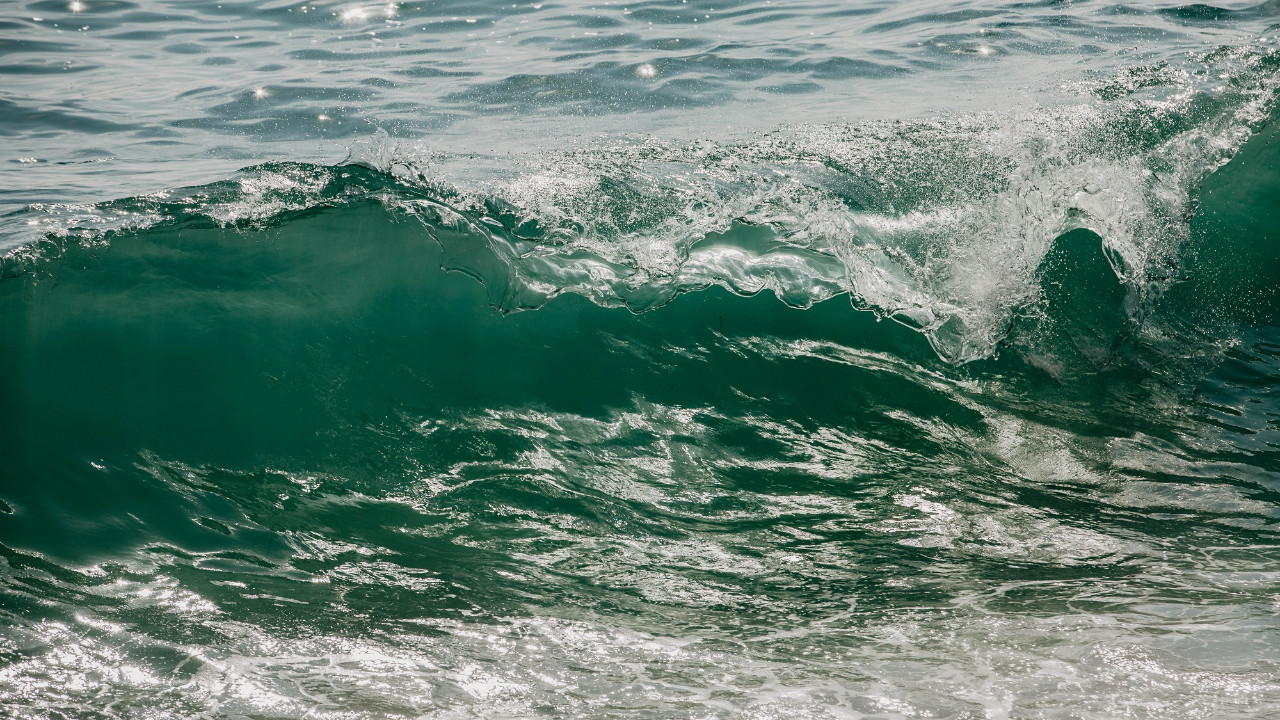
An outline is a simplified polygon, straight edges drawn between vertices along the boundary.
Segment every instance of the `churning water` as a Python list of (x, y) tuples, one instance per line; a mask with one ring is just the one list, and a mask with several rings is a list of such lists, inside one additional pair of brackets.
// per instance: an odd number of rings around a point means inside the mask
[(1280, 273), (1280, 148), (1273, 125), (1280, 68), (1280, 3), (683, 0), (399, 3), (15, 0), (0, 9), (0, 714), (20, 718), (1280, 718)]

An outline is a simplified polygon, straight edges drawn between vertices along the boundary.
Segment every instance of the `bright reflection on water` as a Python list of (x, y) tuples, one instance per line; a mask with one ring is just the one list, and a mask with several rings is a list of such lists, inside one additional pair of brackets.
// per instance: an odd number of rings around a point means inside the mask
[(1265, 718), (1280, 705), (1280, 304), (1273, 211), (1280, 199), (1276, 135), (1277, 11), (1271, 4), (1202, 4), (673, 1), (532, 3), (23, 0), (0, 9), (0, 447), (0, 716), (20, 718), (1080, 718)]

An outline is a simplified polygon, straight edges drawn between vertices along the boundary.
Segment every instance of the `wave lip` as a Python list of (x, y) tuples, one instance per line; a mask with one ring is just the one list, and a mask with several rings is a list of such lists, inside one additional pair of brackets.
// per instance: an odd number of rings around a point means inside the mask
[(1277, 54), (1268, 40), (1204, 52), (1175, 68), (1164, 62), (1077, 87), (1094, 101), (1011, 115), (989, 113), (942, 120), (789, 127), (732, 144), (704, 142), (678, 147), (642, 142), (506, 158), (504, 171), (456, 175), (444, 183), (427, 169), (437, 164), (467, 170), (468, 161), (397, 145), (383, 133), (354, 148), (347, 162), (333, 167), (279, 162), (246, 169), (233, 181), (93, 205), (39, 204), (5, 218), (10, 259), (36, 253), (29, 241), (97, 243), (156, 224), (205, 222), (244, 227), (282, 222), (315, 209), (373, 201), (420, 222), (445, 248), (445, 263), (484, 280), (494, 305), (506, 311), (536, 307), (564, 291), (642, 312), (683, 292), (714, 285), (745, 295), (767, 290), (798, 308), (845, 293), (855, 305), (922, 331), (942, 358), (957, 364), (987, 357), (998, 350), (1014, 318), (1042, 305), (1042, 262), (1058, 237), (1083, 229), (1098, 235), (1136, 323), (1173, 274), (1203, 179), (1228, 160), (1273, 110)]
[[(770, 289), (787, 303), (801, 306), (846, 293), (856, 305), (922, 330), (943, 359), (961, 363), (990, 356), (998, 349), (1015, 317), (1042, 305), (1042, 261), (1060, 236), (1087, 229), (1101, 239), (1103, 255), (1129, 294), (1124, 303), (1137, 323), (1172, 277), (1204, 179), (1233, 155), (1272, 112), (1277, 58), (1271, 41), (1263, 40), (1200, 54), (1176, 68), (1164, 63), (1076, 87), (1094, 101), (1008, 116), (985, 114), (947, 120), (790, 127), (735, 144), (703, 143), (677, 148), (642, 143), (533, 158), (504, 177), (456, 189), (452, 202), (506, 268), (501, 279), (468, 264), (469, 250), (452, 244), (448, 256), (499, 290), (491, 297), (505, 310), (536, 306), (560, 292), (576, 292), (599, 302), (644, 310), (687, 290), (716, 284), (744, 294)], [(429, 224), (446, 217), (427, 210)]]

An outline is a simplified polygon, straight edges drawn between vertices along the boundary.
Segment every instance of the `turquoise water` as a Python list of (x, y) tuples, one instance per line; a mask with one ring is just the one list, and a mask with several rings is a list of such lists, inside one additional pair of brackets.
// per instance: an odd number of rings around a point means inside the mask
[(1275, 131), (1280, 5), (1065, 2), (248, 3), (57, 0), (0, 7), (0, 714), (19, 718), (1276, 718), (1280, 699), (1280, 250), (1273, 235), (1280, 198), (1280, 147)]

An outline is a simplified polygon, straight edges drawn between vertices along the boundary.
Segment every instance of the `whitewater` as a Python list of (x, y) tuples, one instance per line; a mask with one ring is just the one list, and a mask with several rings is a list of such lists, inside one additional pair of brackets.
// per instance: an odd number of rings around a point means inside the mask
[(1272, 718), (1280, 704), (1280, 257), (1274, 233), (1280, 178), (1275, 130), (1280, 4), (683, 1), (522, 3), (168, 2), (22, 0), (0, 10), (0, 714), (17, 718)]

